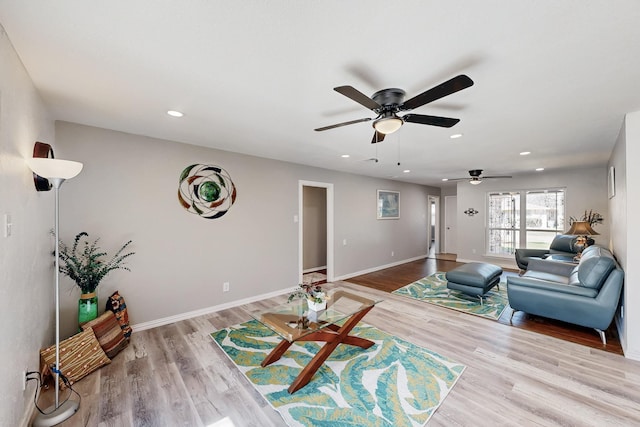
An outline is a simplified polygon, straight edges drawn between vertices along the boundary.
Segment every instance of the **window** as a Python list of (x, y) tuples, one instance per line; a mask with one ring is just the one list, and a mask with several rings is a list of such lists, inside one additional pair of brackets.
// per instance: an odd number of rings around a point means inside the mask
[(488, 193), (488, 228), (487, 251), (488, 255), (507, 256), (513, 255), (517, 247), (536, 248), (548, 248), (555, 235), (562, 233), (564, 227), (565, 189), (546, 189), (548, 190), (521, 191), (494, 193)]

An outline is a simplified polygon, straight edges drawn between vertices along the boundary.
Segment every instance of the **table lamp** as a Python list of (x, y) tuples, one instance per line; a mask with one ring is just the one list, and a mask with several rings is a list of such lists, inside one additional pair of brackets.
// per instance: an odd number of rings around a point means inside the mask
[(585, 221), (573, 221), (569, 230), (564, 234), (570, 235), (574, 235), (578, 236), (576, 244), (579, 248), (578, 254), (577, 258), (580, 258), (582, 251), (594, 241), (587, 236), (599, 235), (591, 226), (589, 222)]

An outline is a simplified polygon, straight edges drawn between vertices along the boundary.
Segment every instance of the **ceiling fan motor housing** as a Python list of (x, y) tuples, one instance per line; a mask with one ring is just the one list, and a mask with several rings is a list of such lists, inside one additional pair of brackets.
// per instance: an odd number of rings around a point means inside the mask
[(402, 104), (406, 93), (402, 89), (396, 88), (390, 88), (381, 90), (373, 94), (372, 99), (383, 107), (380, 112), (387, 111), (391, 111), (396, 112), (399, 110), (399, 106)]

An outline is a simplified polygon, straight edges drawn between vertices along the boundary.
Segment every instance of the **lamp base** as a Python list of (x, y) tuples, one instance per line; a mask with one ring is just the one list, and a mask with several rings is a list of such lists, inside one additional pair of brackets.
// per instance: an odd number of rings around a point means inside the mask
[(39, 413), (33, 422), (32, 427), (50, 427), (61, 423), (75, 414), (79, 408), (79, 402), (71, 400), (67, 400), (57, 408), (55, 408), (55, 404), (45, 410), (45, 414)]

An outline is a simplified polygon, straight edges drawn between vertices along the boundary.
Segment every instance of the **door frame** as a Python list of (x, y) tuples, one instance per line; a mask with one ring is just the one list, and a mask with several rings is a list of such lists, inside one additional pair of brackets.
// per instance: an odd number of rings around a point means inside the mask
[(298, 210), (299, 208), (298, 234), (299, 238), (298, 253), (298, 265), (299, 283), (302, 283), (303, 271), (303, 223), (304, 219), (303, 214), (304, 209), (303, 202), (304, 187), (317, 187), (326, 189), (326, 220), (327, 224), (326, 229), (327, 234), (326, 238), (327, 248), (327, 252), (326, 256), (327, 262), (327, 282), (333, 281), (334, 277), (334, 191), (332, 183), (327, 183), (311, 181), (299, 180), (299, 203)]

